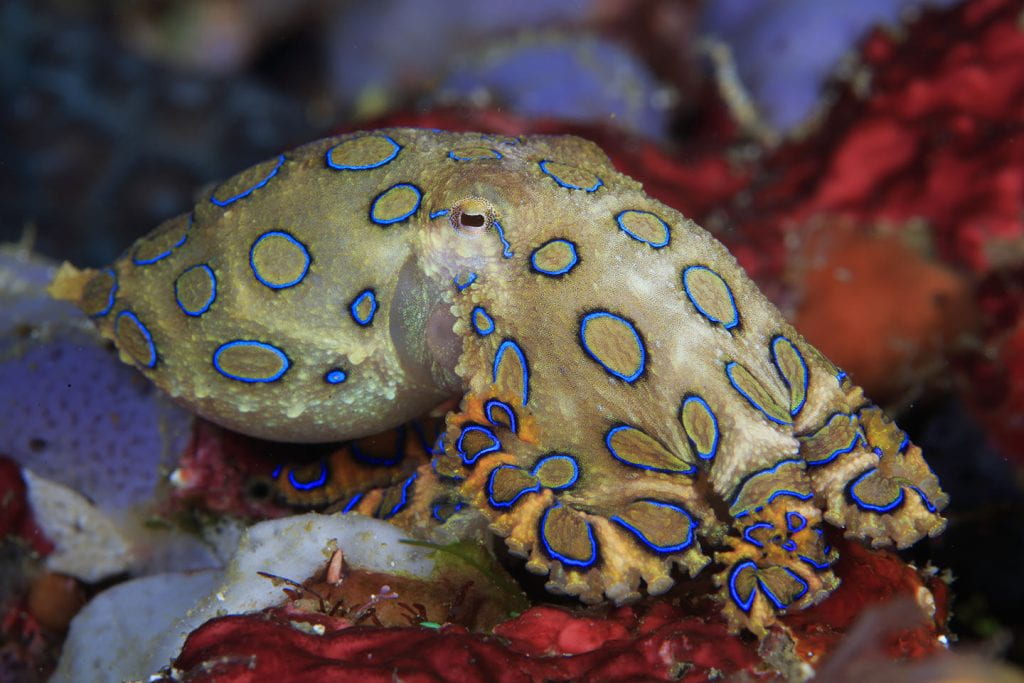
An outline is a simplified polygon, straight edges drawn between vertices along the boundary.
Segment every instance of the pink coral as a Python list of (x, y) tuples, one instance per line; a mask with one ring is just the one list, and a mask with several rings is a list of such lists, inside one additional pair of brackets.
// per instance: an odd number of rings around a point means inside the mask
[(930, 223), (944, 258), (982, 272), (992, 266), (997, 243), (1024, 235), (1020, 212), (1024, 207), (1024, 138), (1019, 134), (1024, 121), (1024, 35), (1017, 24), (1021, 5), (1014, 0), (978, 0), (947, 11), (927, 13), (909, 28), (904, 40), (878, 29), (864, 44), (861, 82), (870, 77), (870, 91), (865, 97), (853, 83), (840, 89), (837, 100), (815, 135), (782, 148), (765, 161), (762, 177), (773, 179), (759, 187), (745, 215), (762, 215), (759, 224), (799, 223), (818, 213), (841, 213), (872, 221), (883, 219), (900, 222), (922, 217)]

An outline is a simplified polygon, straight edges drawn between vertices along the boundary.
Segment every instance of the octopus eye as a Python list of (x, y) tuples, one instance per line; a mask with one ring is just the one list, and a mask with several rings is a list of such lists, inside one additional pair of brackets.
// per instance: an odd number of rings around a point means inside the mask
[(461, 200), (454, 205), (449, 214), (452, 226), (458, 231), (472, 235), (476, 235), (485, 231), (487, 227), (495, 221), (495, 211), (493, 206), (486, 200), (476, 197), (472, 197)]
[(486, 222), (486, 217), (481, 214), (467, 213), (460, 214), (459, 219), (459, 225), (463, 228), (476, 228), (483, 227)]

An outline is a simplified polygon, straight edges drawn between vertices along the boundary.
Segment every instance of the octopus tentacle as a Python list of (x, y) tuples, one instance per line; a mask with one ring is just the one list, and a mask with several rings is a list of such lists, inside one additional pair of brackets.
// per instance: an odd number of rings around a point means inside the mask
[(489, 520), (491, 529), (505, 540), (510, 552), (526, 559), (526, 569), (549, 577), (547, 588), (553, 592), (578, 596), (583, 602), (596, 602), (606, 598), (621, 602), (639, 597), (641, 580), (650, 594), (662, 593), (672, 585), (671, 570), (675, 564), (694, 575), (711, 561), (701, 550), (698, 536), (721, 535), (721, 526), (711, 513), (702, 512), (696, 487), (684, 486), (666, 474), (653, 472), (637, 483), (624, 483), (616, 495), (596, 504), (573, 490), (579, 480), (588, 476), (585, 457), (563, 452), (546, 452), (541, 446), (530, 411), (509, 409), (508, 395), (467, 396), (460, 412), (449, 416), (447, 438), (451, 449), (438, 459), (438, 470), (462, 479), (461, 492)]
[(400, 482), (432, 457), (432, 443), (441, 425), (437, 419), (424, 418), (416, 420), (384, 433), (344, 442), (323, 456), (312, 461), (301, 463), (290, 462), (282, 464), (275, 469), (272, 478), (276, 497), (287, 505), (298, 507), (321, 507), (339, 503), (343, 509), (358, 495), (377, 488), (383, 488)]
[(801, 609), (821, 601), (840, 583), (829, 567), (839, 555), (827, 546), (822, 533), (820, 511), (812, 504), (789, 497), (781, 497), (739, 519), (733, 534), (727, 540), (728, 550), (716, 553), (715, 561), (724, 567), (715, 577), (724, 614), (732, 631), (744, 628), (761, 637), (775, 621), (778, 613), (791, 609)]

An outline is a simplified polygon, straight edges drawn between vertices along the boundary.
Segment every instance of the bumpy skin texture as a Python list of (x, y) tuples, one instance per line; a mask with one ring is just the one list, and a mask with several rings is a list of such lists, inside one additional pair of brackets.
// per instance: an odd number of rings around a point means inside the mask
[[(395, 427), (451, 396), (463, 397), (436, 442), (420, 428), (395, 438), (417, 454), (393, 480), (367, 477), (341, 461), (353, 446), (310, 470), (290, 468), (279, 477), (284, 495), (376, 515), (423, 533), (460, 511), (479, 511), (531, 571), (549, 575), (549, 589), (594, 601), (623, 601), (669, 589), (673, 564), (694, 575), (713, 562), (725, 614), (732, 624), (762, 634), (780, 610), (816, 603), (837, 585), (821, 526), (825, 521), (873, 544), (903, 547), (943, 529), (946, 498), (917, 448), (846, 377), (787, 324), (719, 242), (681, 214), (646, 196), (637, 182), (616, 172), (596, 145), (574, 137), (515, 138), (397, 129), (354, 134), (316, 142), (234, 176), (199, 202), (192, 213), (166, 222), (104, 271), (61, 270), (53, 294), (77, 301), (130, 361), (165, 390), (201, 414), (236, 430), (279, 440), (318, 441), (352, 439)], [(399, 445), (393, 457), (363, 458), (357, 466), (396, 465), (406, 447)]]

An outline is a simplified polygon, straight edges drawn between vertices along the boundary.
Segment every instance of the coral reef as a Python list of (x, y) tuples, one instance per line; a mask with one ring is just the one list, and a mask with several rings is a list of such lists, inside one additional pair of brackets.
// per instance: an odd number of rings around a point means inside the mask
[[(712, 616), (715, 607), (708, 600), (682, 601), (679, 590), (663, 599), (628, 607), (591, 609), (584, 613), (541, 605), (495, 627), (492, 636), (473, 633), (454, 625), (376, 629), (353, 628), (348, 623), (279, 610), (212, 620), (190, 635), (166, 680), (232, 681), (258, 677), (288, 675), (290, 680), (391, 680), (394, 675), (445, 680), (588, 680), (639, 676), (645, 679), (699, 681), (745, 673), (756, 679), (771, 679), (778, 670), (795, 679), (805, 677), (826, 653), (835, 649), (865, 610), (899, 596), (919, 605), (927, 616), (910, 622), (883, 619), (874, 625), (882, 635), (877, 655), (917, 659), (940, 650), (949, 593), (942, 582), (915, 572), (896, 557), (843, 544), (844, 561), (858, 568), (827, 603), (783, 619), (783, 630), (771, 641), (762, 644), (729, 636), (722, 622)], [(311, 633), (309, 623), (320, 625)]]

